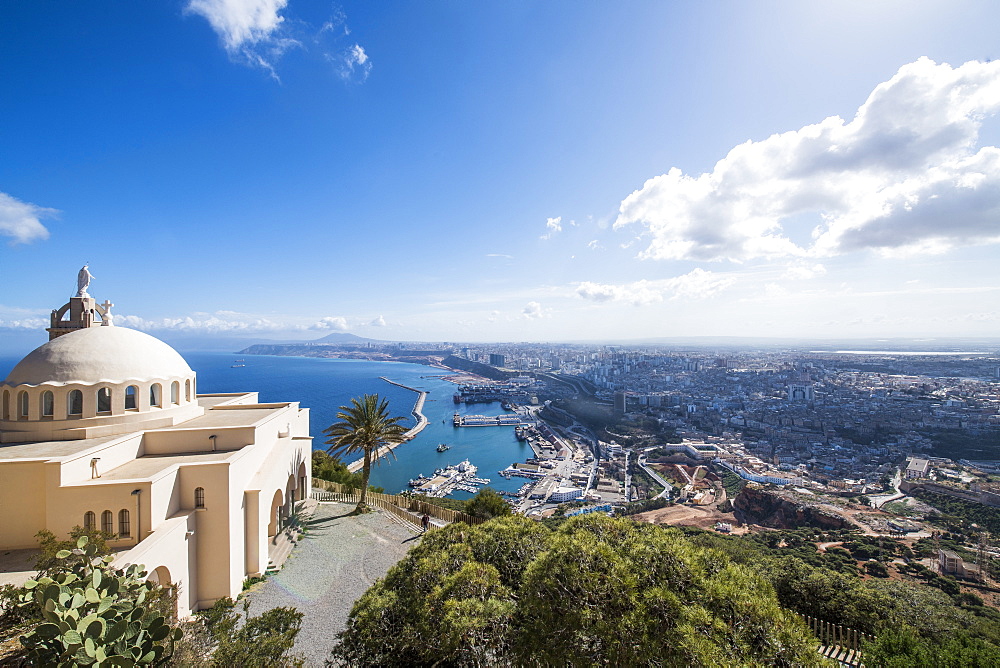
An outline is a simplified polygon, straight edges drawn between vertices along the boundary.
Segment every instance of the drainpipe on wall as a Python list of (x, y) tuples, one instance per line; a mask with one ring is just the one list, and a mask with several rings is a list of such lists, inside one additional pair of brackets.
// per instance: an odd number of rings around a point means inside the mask
[(142, 489), (136, 489), (131, 492), (131, 495), (136, 497), (136, 515), (137, 519), (136, 523), (137, 527), (136, 534), (136, 545), (141, 541), (141, 499)]

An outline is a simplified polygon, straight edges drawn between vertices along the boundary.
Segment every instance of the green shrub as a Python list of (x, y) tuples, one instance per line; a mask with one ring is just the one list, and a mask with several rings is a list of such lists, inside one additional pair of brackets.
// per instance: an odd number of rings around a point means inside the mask
[(98, 557), (98, 545), (81, 535), (74, 550), (61, 550), (55, 555), (56, 563), (49, 569), (57, 573), (26, 582), (22, 603), (39, 611), (44, 621), (20, 639), (32, 661), (40, 665), (69, 666), (100, 664), (109, 666), (164, 665), (170, 660), (174, 643), (181, 638), (182, 632), (168, 624), (165, 616), (161, 615), (147, 602), (158, 586), (145, 580), (146, 574), (139, 565), (132, 565), (123, 571), (111, 568), (113, 556)]

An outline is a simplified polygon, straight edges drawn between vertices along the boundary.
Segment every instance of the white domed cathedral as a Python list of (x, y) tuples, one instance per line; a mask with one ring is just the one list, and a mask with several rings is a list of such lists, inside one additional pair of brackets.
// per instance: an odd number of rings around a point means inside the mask
[(197, 394), (197, 376), (180, 354), (163, 342), (142, 332), (114, 325), (110, 301), (99, 304), (86, 293), (89, 272), (68, 304), (52, 312), (49, 341), (20, 360), (0, 387), (0, 551), (37, 547), (36, 533), (46, 528), (62, 539), (77, 525), (101, 530), (116, 536), (109, 544), (118, 551), (115, 564), (143, 563), (154, 579), (177, 586), (179, 616), (211, 606), (218, 598), (239, 595), (245, 578), (266, 571), (269, 551), (298, 502), (307, 498), (311, 487), (309, 413), (295, 402), (259, 403), (257, 393)]

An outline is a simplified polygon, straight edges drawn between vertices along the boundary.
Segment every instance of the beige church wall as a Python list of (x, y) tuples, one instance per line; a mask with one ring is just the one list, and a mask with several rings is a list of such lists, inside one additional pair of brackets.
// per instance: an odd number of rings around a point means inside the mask
[(261, 526), (260, 494), (259, 490), (246, 490), (243, 495), (243, 501), (242, 506), (244, 518), (244, 572), (248, 577), (261, 575), (266, 570), (267, 560), (266, 526)]
[(182, 505), (181, 491), (177, 484), (178, 473), (176, 469), (167, 472), (150, 481), (149, 485), (148, 500), (144, 498), (144, 502), (149, 502), (149, 514), (145, 516), (150, 519), (148, 529), (155, 530), (160, 523), (182, 510)]
[(198, 534), (200, 538), (197, 553), (197, 560), (200, 576), (197, 599), (211, 605), (218, 598), (229, 596), (235, 599), (242, 589), (245, 561), (243, 539), (242, 490), (230, 487), (223, 470), (222, 476), (214, 475), (205, 481), (206, 497), (206, 506), (204, 510), (195, 510)]
[(213, 443), (209, 436), (216, 435), (215, 446), (219, 451), (235, 451), (253, 441), (255, 433), (253, 427), (218, 427), (212, 428), (186, 429), (182, 428), (147, 432), (144, 441), (145, 455), (156, 455), (198, 452), (212, 452)]
[(135, 433), (86, 450), (78, 455), (63, 459), (60, 467), (61, 481), (64, 485), (92, 479), (91, 459), (98, 458), (97, 469), (98, 476), (137, 458), (142, 452), (142, 433)]
[(230, 487), (235, 498), (231, 499), (224, 522), (227, 530), (226, 543), (229, 557), (228, 564), (228, 583), (229, 591), (223, 595), (228, 595), (235, 599), (242, 590), (243, 583), (247, 575), (246, 568), (246, 536), (247, 532), (243, 504), (243, 487)]
[(227, 397), (232, 399), (218, 405), (235, 405), (256, 404), (260, 401), (258, 400), (259, 392), (239, 392), (237, 393), (217, 393), (199, 394), (198, 397)]
[(190, 573), (196, 573), (193, 556), (197, 549), (198, 537), (195, 512), (183, 512), (160, 523), (158, 530), (138, 545), (129, 550), (118, 555), (113, 565), (118, 569), (130, 564), (140, 564), (150, 573), (161, 567), (167, 569), (171, 581), (177, 588), (178, 615), (183, 618), (189, 616), (196, 607), (196, 592), (197, 582), (193, 582)]
[(122, 410), (109, 414), (91, 415), (96, 408), (88, 409), (88, 390), (84, 390), (84, 417), (59, 419), (60, 406), (65, 413), (66, 396), (55, 392), (54, 405), (55, 417), (43, 419), (37, 415), (42, 389), (33, 394), (29, 391), (30, 400), (29, 414), (34, 415), (33, 419), (8, 421), (3, 423), (2, 442), (19, 442), (89, 438), (134, 432), (143, 429), (164, 428), (203, 415), (204, 409), (194, 403), (160, 409), (151, 409), (144, 412)]
[[(226, 596), (236, 597), (242, 589), (244, 560), (243, 545), (237, 550), (232, 549), (230, 537), (233, 533), (242, 537), (242, 518), (230, 527), (231, 507), (241, 508), (242, 493), (229, 485), (229, 462), (210, 464), (187, 465), (180, 468), (175, 486), (181, 513), (192, 513), (194, 526), (199, 538), (196, 548), (192, 553), (192, 560), (201, 576), (191, 593), (195, 601), (205, 601), (210, 605), (215, 599)], [(204, 489), (205, 503), (203, 510), (195, 507), (195, 490), (200, 487)], [(234, 590), (231, 585), (234, 580), (238, 582), (238, 588)]]
[[(129, 510), (132, 538), (113, 542), (112, 544), (128, 545), (134, 542), (137, 529), (136, 502), (130, 492), (138, 486), (131, 483), (103, 483), (96, 481), (87, 484), (56, 486), (51, 485), (54, 476), (47, 470), (48, 496), (45, 521), (46, 528), (60, 538), (66, 538), (75, 526), (84, 526), (86, 511), (95, 512), (95, 527), (101, 529), (101, 517), (104, 510), (111, 510), (113, 520), (113, 533), (119, 533), (118, 514), (121, 509)], [(144, 511), (143, 524), (144, 531), (148, 526), (147, 518)], [(56, 467), (56, 464), (48, 464), (45, 468)]]
[(0, 549), (20, 549), (37, 547), (38, 543), (34, 535), (46, 525), (46, 501), (45, 486), (46, 480), (44, 463), (37, 461), (32, 462), (6, 462), (0, 465), (0, 508), (4, 518), (0, 525)]

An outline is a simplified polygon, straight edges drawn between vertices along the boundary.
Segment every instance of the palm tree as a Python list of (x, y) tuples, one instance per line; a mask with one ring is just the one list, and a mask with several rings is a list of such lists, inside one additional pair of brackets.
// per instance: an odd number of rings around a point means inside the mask
[(361, 399), (351, 398), (351, 406), (341, 406), (337, 416), (338, 421), (326, 428), (323, 433), (329, 438), (324, 443), (330, 446), (326, 451), (332, 455), (354, 456), (363, 453), (363, 461), (361, 495), (355, 513), (365, 512), (368, 484), (372, 463), (378, 464), (387, 453), (395, 457), (391, 450), (381, 450), (391, 442), (400, 441), (406, 430), (399, 423), (404, 417), (389, 417), (388, 401), (377, 394), (365, 394)]

